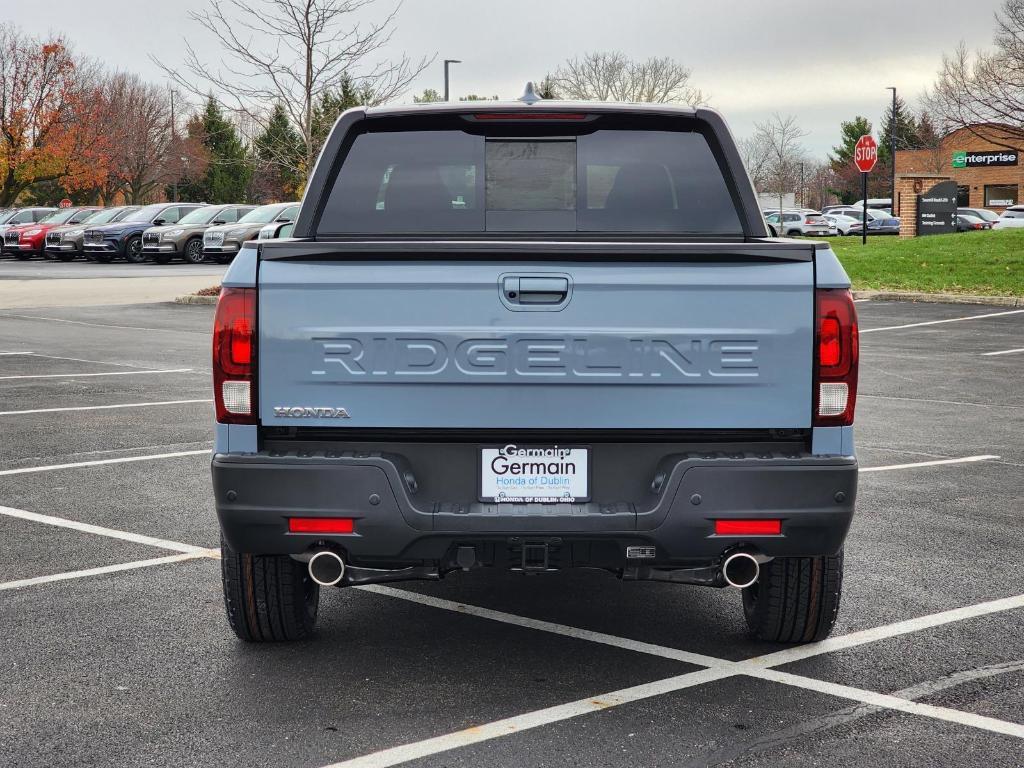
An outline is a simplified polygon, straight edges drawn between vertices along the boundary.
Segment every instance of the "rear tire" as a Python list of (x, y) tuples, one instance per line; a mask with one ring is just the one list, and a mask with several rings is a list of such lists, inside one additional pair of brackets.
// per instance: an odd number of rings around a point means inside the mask
[(259, 555), (236, 553), (222, 540), (222, 577), (226, 611), (229, 625), (240, 639), (249, 642), (278, 642), (304, 639), (312, 633), (317, 619), (320, 587), (310, 579), (306, 565), (285, 555)]
[(743, 590), (743, 604), (745, 619), (753, 635), (762, 641), (789, 643), (807, 643), (823, 640), (830, 634), (837, 618), (842, 587), (843, 553), (830, 557), (798, 558), (776, 558), (762, 567), (758, 581), (754, 585)]

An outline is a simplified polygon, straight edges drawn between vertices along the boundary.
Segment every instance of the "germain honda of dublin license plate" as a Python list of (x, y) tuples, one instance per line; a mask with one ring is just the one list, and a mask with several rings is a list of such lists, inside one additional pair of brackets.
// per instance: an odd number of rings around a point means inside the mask
[(509, 503), (568, 503), (590, 501), (590, 448), (550, 445), (526, 445), (508, 444), (501, 447), (481, 447), (480, 484), (480, 500), (486, 502)]

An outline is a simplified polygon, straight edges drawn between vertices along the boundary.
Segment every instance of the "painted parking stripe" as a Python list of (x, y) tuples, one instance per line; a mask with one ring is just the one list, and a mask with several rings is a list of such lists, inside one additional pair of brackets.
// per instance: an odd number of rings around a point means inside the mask
[(211, 549), (164, 539), (156, 538), (136, 533), (103, 527), (78, 521), (2, 506), (0, 506), (0, 515), (11, 517), (111, 538), (178, 552), (202, 556), (209, 556)]
[(1013, 723), (968, 712), (949, 708), (930, 705), (890, 695), (860, 689), (771, 669), (751, 676), (825, 694), (857, 701), (874, 706), (941, 720), (974, 728), (1024, 739), (1024, 724)]
[(985, 353), (983, 353), (983, 356), (999, 356), (1003, 355), (1020, 353), (1024, 353), (1024, 348), (1016, 348), (1007, 350)]
[(939, 320), (914, 323), (876, 328), (864, 329), (860, 329), (859, 334), (875, 332), (921, 327), (949, 323), (1012, 315), (1024, 313), (1024, 309), (1019, 310), (1014, 310), (961, 317)]
[(607, 634), (530, 618), (477, 606), (469, 605), (431, 596), (380, 585), (366, 585), (357, 588), (369, 592), (454, 612), (596, 643), (707, 667), (733, 666), (734, 662), (717, 658)]
[(210, 336), (210, 331), (197, 331), (165, 327), (157, 328), (97, 323), (65, 319), (48, 316), (38, 316), (8, 313), (2, 313), (0, 318), (9, 318), (53, 322), (86, 326), (93, 327), (142, 331), (160, 331), (178, 334), (194, 334), (206, 336)]
[(210, 555), (194, 553), (181, 553), (162, 557), (98, 567), (0, 583), (0, 591), (14, 590), (38, 585), (125, 571), (210, 557)]
[(966, 457), (926, 461), (920, 462), (864, 468), (859, 468), (861, 473), (899, 470), (916, 468), (977, 462), (1000, 459), (1002, 457), (995, 455), (978, 455)]
[(193, 450), (158, 454), (150, 454), (139, 456), (134, 456), (52, 465), (26, 467), (6, 470), (0, 470), (0, 476), (16, 475), (83, 467), (100, 466), (114, 464), (156, 460), (197, 455), (210, 454), (210, 449)]
[(746, 660), (745, 664), (754, 666), (775, 667), (791, 663), (815, 656), (842, 650), (977, 617), (1024, 608), (1024, 594), (1013, 596), (948, 610), (827, 639), (820, 642), (786, 649)]
[(119, 404), (89, 406), (67, 407), (23, 410), (17, 411), (0, 411), (0, 416), (6, 416), (47, 413), (124, 409), (203, 403), (212, 403), (212, 399), (192, 399), (188, 400), (165, 401)]
[(341, 762), (331, 764), (328, 768), (384, 768), (523, 731), (648, 698), (673, 692), (732, 676), (732, 672), (719, 669), (706, 669), (689, 673), (522, 714), (414, 743), (406, 744)]
[(16, 352), (0, 353), (0, 355), (13, 356), (23, 356), (47, 359), (78, 362), (133, 368), (147, 368), (147, 366), (138, 365), (127, 363), (104, 361), (46, 354), (28, 351), (24, 352)]
[(149, 370), (117, 371), (113, 372), (56, 374), (44, 374), (22, 375), (0, 376), (0, 380), (44, 379), (119, 376), (162, 374), (183, 373), (194, 370), (190, 368), (183, 368), (181, 369)]

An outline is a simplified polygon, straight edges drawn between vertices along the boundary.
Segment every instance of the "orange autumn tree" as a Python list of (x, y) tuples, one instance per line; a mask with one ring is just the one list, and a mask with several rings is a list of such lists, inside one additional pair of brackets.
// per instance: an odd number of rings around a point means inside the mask
[(85, 189), (96, 185), (106, 174), (105, 166), (109, 149), (99, 116), (95, 114), (94, 88), (61, 38), (43, 41), (24, 35), (10, 24), (0, 25), (0, 207), (11, 205), (26, 188), (40, 182), (58, 181), (66, 190)]

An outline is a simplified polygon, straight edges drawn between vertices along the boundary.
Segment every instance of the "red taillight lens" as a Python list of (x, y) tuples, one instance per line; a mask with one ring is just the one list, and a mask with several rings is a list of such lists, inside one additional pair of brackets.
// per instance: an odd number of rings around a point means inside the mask
[(244, 424), (255, 424), (255, 381), (253, 373), (256, 349), (256, 288), (223, 288), (218, 303), (214, 322), (213, 345), (213, 372), (217, 421), (221, 423)]
[(781, 519), (732, 519), (730, 520), (715, 520), (715, 531), (716, 535), (742, 536), (747, 535), (781, 535)]
[(350, 518), (317, 518), (301, 517), (299, 518), (289, 518), (289, 532), (295, 533), (349, 534), (354, 532), (354, 520)]
[(847, 426), (853, 423), (855, 407), (858, 371), (859, 345), (856, 310), (849, 289), (817, 289), (816, 294), (816, 352), (814, 386), (814, 417), (813, 422), (815, 426)]

